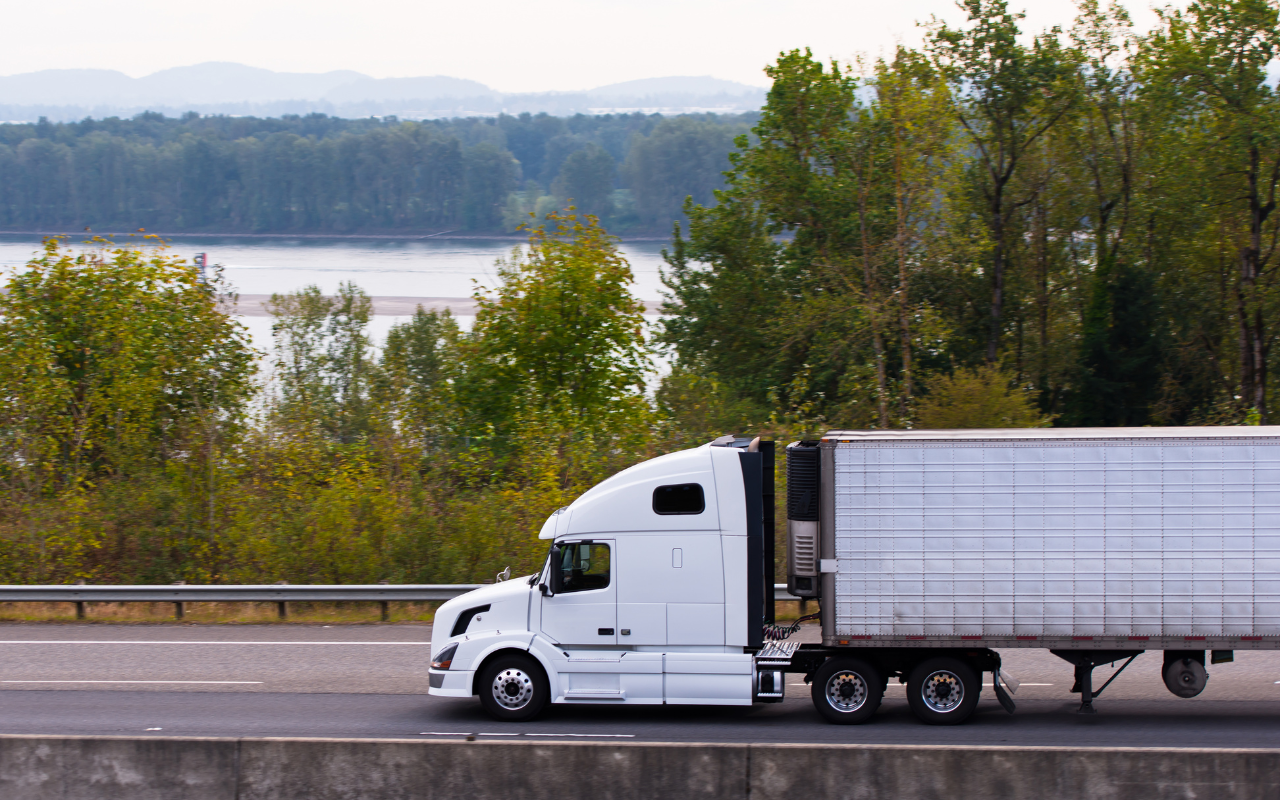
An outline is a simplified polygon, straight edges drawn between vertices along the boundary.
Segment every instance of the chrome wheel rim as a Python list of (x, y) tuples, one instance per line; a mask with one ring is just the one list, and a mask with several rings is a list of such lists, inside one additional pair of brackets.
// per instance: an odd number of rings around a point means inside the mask
[(838, 671), (828, 679), (825, 689), (825, 696), (831, 707), (842, 713), (851, 713), (862, 707), (867, 701), (869, 694), (869, 688), (862, 676), (855, 672), (846, 670)]
[(499, 672), (495, 678), (491, 687), (493, 699), (502, 707), (509, 710), (518, 710), (528, 705), (533, 696), (534, 686), (531, 676), (519, 668), (509, 668)]
[(924, 681), (921, 690), (921, 694), (923, 701), (927, 707), (936, 712), (945, 713), (952, 711), (960, 705), (964, 698), (964, 685), (960, 678), (953, 672), (946, 670), (937, 670), (929, 675)]

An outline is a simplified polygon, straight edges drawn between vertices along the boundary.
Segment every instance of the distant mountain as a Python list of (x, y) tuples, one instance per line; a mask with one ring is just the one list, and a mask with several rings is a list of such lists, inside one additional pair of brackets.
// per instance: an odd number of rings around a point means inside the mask
[(726, 80), (709, 77), (665, 77), (635, 80), (603, 86), (587, 91), (589, 95), (619, 98), (670, 95), (748, 95), (753, 96), (761, 94), (765, 91), (757, 87)]
[(79, 69), (55, 69), (9, 76), (0, 77), (0, 103), (20, 105), (51, 104), (79, 105), (100, 103), (106, 100), (112, 102), (132, 101), (130, 94), (136, 81), (123, 73), (111, 70)]
[(486, 97), (498, 97), (499, 93), (476, 81), (441, 76), (406, 78), (373, 79), (362, 76), (362, 80), (334, 88), (325, 94), (324, 99), (337, 103), (350, 102), (370, 102), (426, 99)]
[(640, 111), (667, 113), (698, 111), (736, 112), (760, 108), (766, 90), (712, 77), (667, 77), (626, 81), (585, 91), (502, 94), (477, 81), (445, 76), (376, 79), (351, 70), (322, 73), (286, 73), (225, 62), (211, 62), (168, 69), (137, 79), (113, 70), (72, 69), (43, 71), (0, 77), (0, 121), (31, 121), (43, 115), (56, 121), (87, 117), (128, 116), (147, 110), (174, 115), (186, 112), (271, 116), (317, 112), (346, 117), (397, 115), (406, 118), (434, 118), (545, 111), (557, 115)]
[(323, 98), (329, 93), (341, 87), (372, 79), (355, 71), (336, 71), (324, 73), (286, 73), (225, 62), (208, 62), (203, 64), (167, 69), (136, 80), (139, 94), (146, 101), (180, 105), (186, 103), (264, 102), (287, 100), (310, 100)]

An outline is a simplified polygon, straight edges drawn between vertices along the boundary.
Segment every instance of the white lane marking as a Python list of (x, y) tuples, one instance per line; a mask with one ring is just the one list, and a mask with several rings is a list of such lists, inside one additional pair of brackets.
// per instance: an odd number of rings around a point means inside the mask
[(205, 685), (212, 684), (223, 685), (234, 684), (239, 685), (262, 684), (262, 681), (207, 681), (185, 680), (4, 680), (0, 683), (11, 684), (200, 684)]
[(635, 734), (602, 734), (580, 733), (529, 733), (524, 735), (530, 736), (551, 737), (585, 737), (608, 738), (634, 738)]
[(430, 645), (431, 641), (421, 642), (355, 641), (330, 642), (326, 641), (229, 641), (161, 640), (0, 640), (0, 645), (43, 644), (84, 644), (107, 645), (143, 644), (158, 645), (199, 644), (226, 645), (396, 645)]
[(635, 738), (635, 734), (607, 734), (585, 733), (490, 733), (448, 732), (429, 731), (420, 733), (419, 735), (448, 736), (516, 736), (545, 737), (584, 737), (607, 738)]
[(159, 731), (164, 730), (160, 727), (154, 727), (145, 729), (147, 731)]

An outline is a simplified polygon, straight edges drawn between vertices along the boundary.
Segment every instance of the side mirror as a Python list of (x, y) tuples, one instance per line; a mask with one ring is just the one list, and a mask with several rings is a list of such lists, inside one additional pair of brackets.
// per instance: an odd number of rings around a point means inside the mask
[(562, 550), (561, 546), (552, 546), (549, 569), (550, 575), (550, 587), (552, 595), (561, 593), (563, 591)]

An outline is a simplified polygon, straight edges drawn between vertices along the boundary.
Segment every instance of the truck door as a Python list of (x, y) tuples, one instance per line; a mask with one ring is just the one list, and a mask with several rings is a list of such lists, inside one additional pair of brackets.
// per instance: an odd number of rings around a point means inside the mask
[(564, 646), (599, 645), (617, 645), (617, 585), (614, 540), (593, 540), (563, 543), (558, 548), (558, 558), (554, 557), (550, 569), (559, 570), (558, 590), (553, 594), (542, 598), (541, 631), (553, 641)]

